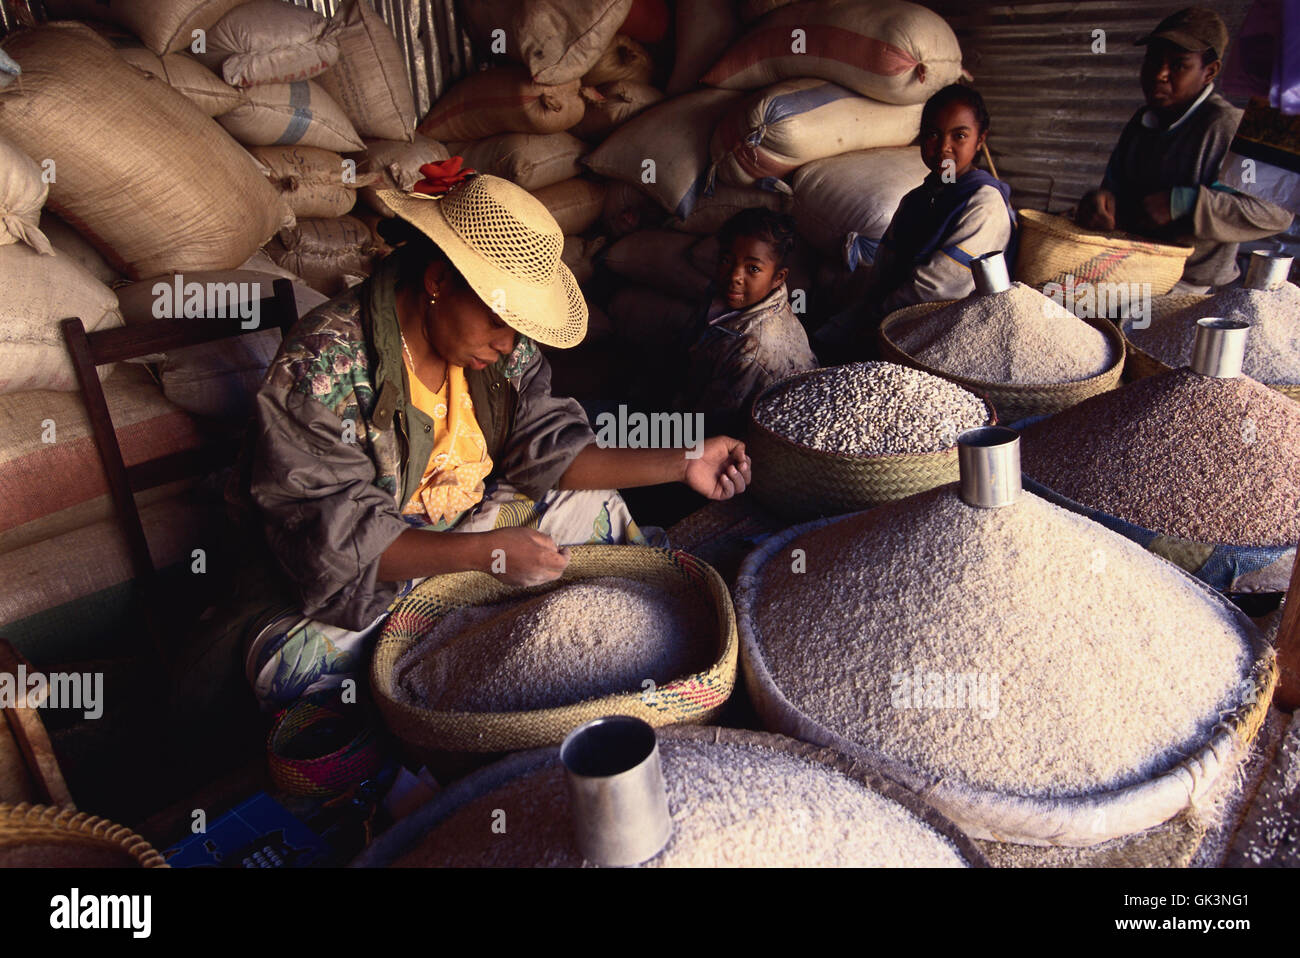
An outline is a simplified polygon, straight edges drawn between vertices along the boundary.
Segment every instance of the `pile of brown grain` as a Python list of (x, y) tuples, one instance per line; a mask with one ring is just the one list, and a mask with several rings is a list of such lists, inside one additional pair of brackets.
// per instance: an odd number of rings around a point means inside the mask
[(1253, 546), (1293, 546), (1300, 538), (1300, 404), (1252, 380), (1210, 378), (1182, 369), (1132, 383), (1120, 390), (1101, 394), (1026, 429), (1022, 443), (1023, 472), (1075, 502), (1161, 533), (1198, 542)]
[(574, 582), (528, 600), (457, 610), (440, 619), (434, 629), (400, 657), (394, 668), (394, 686), (400, 698), (409, 703), (434, 710), (504, 712), (557, 707), (610, 694), (642, 691), (648, 679), (658, 687), (709, 666), (717, 654), (715, 621), (703, 598), (677, 596), (650, 584), (616, 577), (601, 577)]
[[(964, 863), (950, 842), (901, 806), (828, 767), (786, 753), (750, 745), (661, 740), (660, 752), (674, 829), (670, 842), (646, 867), (961, 867)], [(396, 863), (398, 867), (577, 867), (584, 863), (572, 840), (563, 770), (556, 760), (471, 802), (435, 828), (417, 849)], [(504, 811), (505, 834), (492, 828), (501, 817)]]
[(1112, 367), (1119, 359), (1106, 336), (1049, 298), (1018, 281), (1004, 292), (970, 297), (891, 326), (889, 336), (904, 353), (931, 368), (968, 379), (992, 383), (1038, 385), (1081, 381), (1099, 375)]
[(1288, 385), (1300, 383), (1300, 287), (1287, 283), (1275, 289), (1263, 290), (1240, 288), (1221, 292), (1178, 310), (1166, 313), (1157, 310), (1146, 329), (1127, 328), (1128, 336), (1136, 346), (1167, 365), (1176, 368), (1189, 364), (1192, 357), (1198, 319), (1212, 317), (1243, 321), (1250, 324), (1243, 366), (1246, 375), (1266, 384)]
[[(933, 780), (943, 779), (1009, 794), (1039, 797), (1081, 796), (1113, 790), (1167, 771), (1206, 742), (1222, 712), (1239, 704), (1250, 658), (1247, 636), (1227, 610), (1173, 566), (1113, 532), (1027, 493), (1009, 507), (985, 510), (966, 505), (951, 485), (845, 519), (793, 539), (762, 569), (756, 621), (758, 642), (773, 682), (798, 711), (825, 727)], [(795, 571), (787, 557), (793, 549), (805, 550), (806, 572)]]

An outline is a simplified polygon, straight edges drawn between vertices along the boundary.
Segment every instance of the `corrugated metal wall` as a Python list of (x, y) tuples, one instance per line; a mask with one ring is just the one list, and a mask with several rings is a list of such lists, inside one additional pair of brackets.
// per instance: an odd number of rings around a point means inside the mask
[[(376, 9), (393, 30), (406, 56), (408, 70), (412, 78), (418, 114), (422, 117), (449, 85), (473, 68), (473, 53), (469, 39), (461, 27), (459, 13), (453, 0), (370, 0)], [(310, 8), (326, 16), (332, 16), (343, 0), (286, 0), (296, 5)]]
[[(989, 146), (1000, 175), (1012, 184), (1016, 206), (1061, 211), (1100, 183), (1110, 151), (1127, 121), (1144, 101), (1137, 78), (1144, 51), (1133, 42), (1183, 3), (1173, 0), (1103, 0), (991, 3), (967, 3), (956, 0), (927, 0), (926, 4), (948, 18), (961, 42), (966, 66), (987, 102), (992, 122)], [(1219, 0), (1207, 3), (1224, 17), (1231, 36), (1235, 36), (1251, 0)], [(1105, 30), (1106, 53), (1093, 53), (1093, 30)]]

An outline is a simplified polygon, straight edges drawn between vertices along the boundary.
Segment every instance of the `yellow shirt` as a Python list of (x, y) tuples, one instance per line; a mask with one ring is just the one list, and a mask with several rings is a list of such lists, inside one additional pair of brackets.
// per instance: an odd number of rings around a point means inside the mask
[(485, 478), (490, 474), (493, 464), (487, 452), (485, 439), (477, 422), (463, 367), (448, 366), (446, 379), (440, 391), (435, 394), (421, 382), (404, 358), (413, 405), (433, 419), (434, 446), (419, 487), (403, 510), (404, 515), (425, 515), (433, 525), (441, 521), (452, 522), (483, 499)]

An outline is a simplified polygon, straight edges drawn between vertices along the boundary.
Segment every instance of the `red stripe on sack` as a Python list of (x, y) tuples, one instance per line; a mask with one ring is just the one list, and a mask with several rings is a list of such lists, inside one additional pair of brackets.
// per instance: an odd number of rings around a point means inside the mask
[[(108, 494), (107, 481), (92, 437), (86, 436), (74, 440), (54, 443), (7, 463), (0, 479), (0, 500), (5, 506), (0, 528), (11, 529)], [(201, 441), (193, 422), (186, 413), (177, 411), (121, 427), (116, 431), (125, 464), (129, 466), (168, 454), (200, 447)]]
[(757, 31), (733, 47), (701, 80), (705, 84), (721, 86), (740, 73), (767, 59), (792, 56), (810, 57), (835, 60), (873, 74), (889, 77), (900, 75), (916, 67), (919, 62), (905, 51), (891, 44), (842, 28), (824, 25), (811, 25), (801, 28), (806, 31), (807, 53), (795, 54), (791, 51), (791, 26), (771, 27)]

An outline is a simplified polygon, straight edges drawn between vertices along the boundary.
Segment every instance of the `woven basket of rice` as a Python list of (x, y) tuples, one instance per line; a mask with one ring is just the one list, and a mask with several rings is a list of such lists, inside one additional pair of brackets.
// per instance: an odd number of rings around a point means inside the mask
[[(1274, 650), (1247, 617), (1206, 585), (1099, 526), (1025, 493), (1012, 507), (990, 510), (962, 506), (954, 489), (938, 489), (861, 514), (804, 523), (768, 539), (748, 556), (737, 579), (736, 598), (745, 685), (765, 728), (853, 756), (916, 792), (974, 838), (1031, 845), (1089, 846), (1143, 831), (1196, 808), (1221, 776), (1234, 774), (1266, 716), (1277, 675)], [(1160, 625), (1161, 657), (1117, 637), (1131, 631), (1154, 635), (1154, 626), (1133, 621), (1160, 603), (1176, 602), (1204, 628), (1204, 635), (1188, 635), (1184, 618)], [(1172, 645), (1190, 658), (1198, 642), (1209, 666), (1177, 693), (1143, 691), (1165, 665)], [(806, 550), (808, 566), (792, 576), (789, 556), (794, 548)], [(1035, 593), (998, 598), (998, 580)], [(972, 678), (979, 672), (993, 693), (976, 701)], [(1080, 704), (1094, 696), (1114, 702), (1113, 714)], [(1142, 661), (1114, 664), (1126, 654)], [(1023, 525), (1007, 511), (1022, 509)], [(1155, 707), (1161, 695), (1175, 705)], [(949, 611), (960, 604), (959, 624)]]
[[(569, 564), (560, 580), (527, 590), (509, 586), (482, 572), (432, 577), (419, 585), (398, 603), (380, 634), (372, 661), (371, 684), (380, 711), (391, 733), (418, 753), (497, 753), (559, 744), (570, 730), (591, 719), (612, 714), (633, 715), (656, 727), (680, 723), (706, 723), (718, 714), (734, 690), (738, 659), (738, 644), (733, 607), (726, 584), (712, 567), (683, 552), (632, 546), (572, 546)], [(458, 610), (548, 595), (575, 583), (611, 577), (649, 585), (676, 598), (677, 603), (703, 608), (701, 630), (690, 635), (691, 652), (708, 667), (654, 684), (640, 681), (624, 691), (553, 707), (511, 711), (440, 710), (414, 703), (400, 688), (394, 674), (400, 659), (438, 625), (439, 619)], [(611, 609), (591, 608), (581, 611), (595, 636)], [(430, 653), (436, 670), (440, 654), (452, 654), (453, 641)]]
[(1013, 424), (1028, 418), (1053, 414), (1100, 393), (1116, 388), (1120, 382), (1124, 368), (1125, 346), (1123, 337), (1113, 323), (1102, 319), (1083, 320), (1104, 335), (1110, 344), (1114, 361), (1110, 368), (1095, 376), (1074, 382), (1039, 384), (1013, 384), (978, 381), (951, 374), (918, 361), (903, 351), (891, 336), (891, 330), (918, 316), (949, 306), (952, 300), (920, 304), (899, 310), (886, 317), (879, 331), (879, 340), (882, 357), (888, 361), (900, 363), (949, 380), (986, 398), (992, 405), (1002, 423)]

